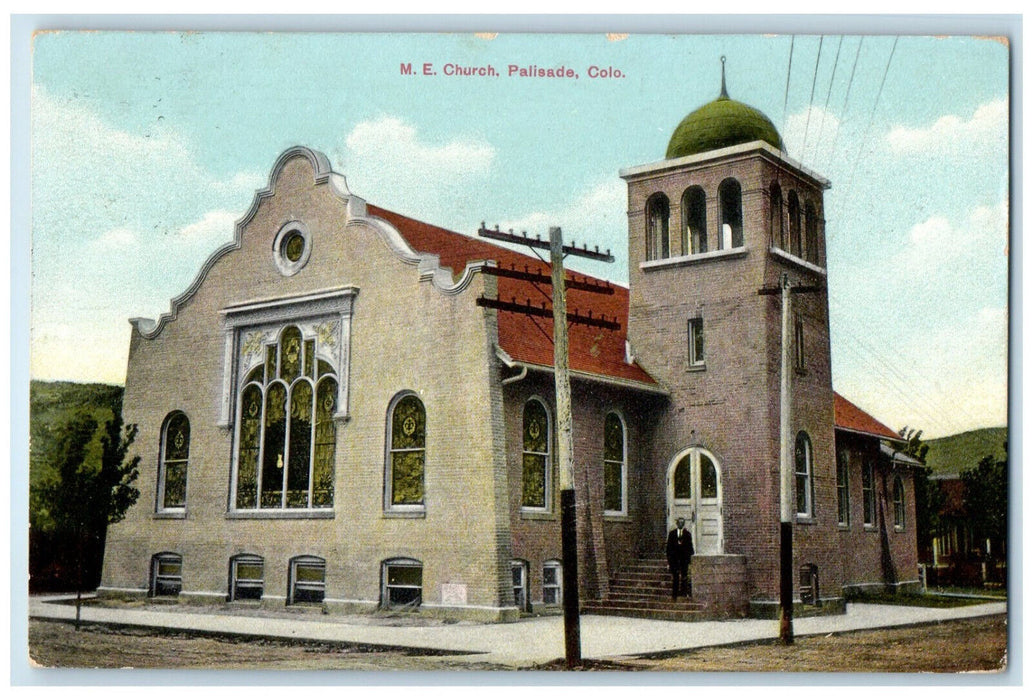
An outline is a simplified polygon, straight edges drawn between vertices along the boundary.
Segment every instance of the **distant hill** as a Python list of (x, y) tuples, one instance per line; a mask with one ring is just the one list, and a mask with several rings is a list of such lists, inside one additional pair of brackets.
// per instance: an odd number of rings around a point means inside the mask
[[(123, 391), (122, 386), (103, 384), (88, 384), (69, 382), (49, 382), (33, 380), (30, 384), (30, 484), (36, 483), (49, 469), (47, 456), (54, 443), (57, 434), (73, 416), (81, 412), (90, 414), (101, 428), (113, 415), (113, 408), (120, 409)], [(100, 430), (90, 449), (100, 450)]]
[(959, 474), (963, 470), (976, 467), (984, 456), (991, 455), (1002, 461), (1006, 456), (1004, 445), (1008, 438), (1008, 427), (979, 429), (941, 438), (925, 441), (929, 448), (925, 462), (934, 474)]

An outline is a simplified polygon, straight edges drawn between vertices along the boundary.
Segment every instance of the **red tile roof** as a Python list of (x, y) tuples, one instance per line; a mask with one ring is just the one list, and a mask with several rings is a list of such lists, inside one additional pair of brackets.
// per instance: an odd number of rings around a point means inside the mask
[(901, 441), (900, 435), (837, 393), (834, 393), (834, 423), (836, 428), (861, 433), (880, 438)]
[[(577, 311), (616, 318), (621, 327), (614, 331), (576, 324), (570, 325), (569, 338), (570, 366), (572, 370), (655, 385), (655, 381), (638, 365), (625, 363), (628, 310), (628, 289), (611, 284), (615, 294), (607, 295), (568, 289), (567, 306), (570, 313)], [(453, 274), (461, 273), (469, 261), (493, 260), (503, 267), (515, 266), (522, 271), (526, 265), (529, 271), (549, 274), (547, 266), (537, 258), (416, 220), (373, 205), (367, 205), (369, 215), (382, 218), (395, 227), (415, 250), (438, 255), (441, 265), (452, 269)], [(499, 345), (510, 357), (519, 362), (545, 366), (553, 366), (552, 319), (499, 311), (498, 316)], [(529, 302), (538, 305), (547, 300), (535, 286), (527, 281), (498, 277), (498, 298), (505, 301)], [(578, 272), (577, 277), (603, 282)]]

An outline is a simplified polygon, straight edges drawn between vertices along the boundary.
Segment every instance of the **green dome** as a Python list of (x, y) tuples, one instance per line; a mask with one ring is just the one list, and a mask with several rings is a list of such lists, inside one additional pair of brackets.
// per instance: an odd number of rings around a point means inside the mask
[(731, 99), (722, 91), (722, 95), (717, 99), (703, 106), (686, 116), (674, 131), (667, 149), (666, 158), (672, 159), (759, 140), (766, 142), (783, 151), (783, 142), (773, 123), (759, 110)]

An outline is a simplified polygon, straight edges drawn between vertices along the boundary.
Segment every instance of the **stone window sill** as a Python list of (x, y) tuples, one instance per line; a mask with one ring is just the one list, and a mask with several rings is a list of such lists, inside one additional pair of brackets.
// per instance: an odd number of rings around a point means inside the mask
[(603, 521), (609, 522), (630, 523), (634, 521), (632, 517), (623, 513), (603, 513)]
[(180, 519), (186, 520), (187, 515), (185, 510), (168, 510), (164, 511), (158, 511), (152, 514), (152, 519), (167, 519), (171, 520)]
[(685, 255), (642, 262), (639, 266), (641, 270), (648, 271), (689, 265), (727, 258), (735, 258), (745, 256), (748, 252), (747, 247), (741, 247), (689, 255)]
[(384, 510), (381, 517), (388, 519), (426, 519), (426, 510), (422, 508), (418, 509), (406, 510)]
[(558, 519), (558, 517), (555, 513), (547, 511), (534, 511), (521, 509), (520, 514), (521, 519), (528, 520), (554, 521)]
[(335, 513), (333, 509), (268, 509), (264, 510), (230, 511), (226, 513), (226, 519), (234, 520), (263, 519), (335, 519)]

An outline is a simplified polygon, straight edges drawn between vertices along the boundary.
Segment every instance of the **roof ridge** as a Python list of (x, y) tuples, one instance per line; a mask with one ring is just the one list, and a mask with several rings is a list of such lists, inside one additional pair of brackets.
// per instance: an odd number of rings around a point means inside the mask
[[(501, 251), (508, 255), (516, 256), (538, 265), (549, 266), (548, 262), (534, 256), (498, 244), (494, 242), (449, 229), (371, 203), (367, 203), (367, 212), (376, 217), (378, 212), (400, 218), (451, 236), (458, 237), (463, 241)], [(570, 276), (576, 275), (581, 278), (606, 283), (624, 290), (629, 290), (627, 285), (617, 281), (572, 269), (566, 267), (565, 272)], [(424, 252), (438, 253), (441, 251), (419, 251)]]

